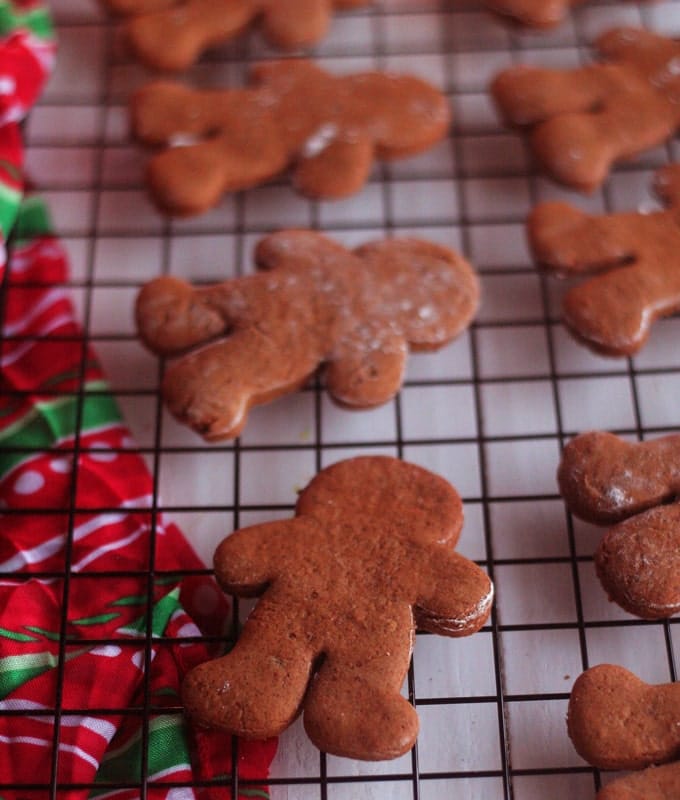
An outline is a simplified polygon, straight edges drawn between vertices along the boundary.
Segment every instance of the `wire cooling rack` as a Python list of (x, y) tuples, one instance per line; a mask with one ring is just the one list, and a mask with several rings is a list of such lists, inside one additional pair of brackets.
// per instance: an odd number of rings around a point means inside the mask
[[(556, 492), (555, 471), (562, 443), (579, 431), (601, 427), (636, 439), (680, 429), (680, 318), (659, 322), (647, 347), (634, 359), (610, 360), (595, 357), (572, 342), (558, 321), (561, 286), (535, 273), (522, 236), (524, 216), (536, 201), (559, 196), (596, 211), (650, 207), (649, 183), (653, 170), (676, 156), (674, 142), (617, 169), (602, 191), (586, 198), (559, 189), (536, 172), (521, 137), (500, 127), (484, 90), (491, 76), (518, 60), (567, 66), (588, 58), (588, 43), (603, 29), (622, 22), (680, 34), (680, 2), (635, 3), (591, 2), (575, 10), (563, 26), (548, 34), (523, 33), (497, 22), (475, 3), (450, 0), (377, 0), (371, 8), (336, 16), (329, 36), (313, 55), (335, 72), (381, 67), (420, 74), (446, 90), (456, 119), (451, 138), (424, 156), (376, 168), (362, 194), (338, 203), (317, 203), (298, 198), (284, 181), (228, 198), (207, 215), (180, 223), (163, 220), (149, 205), (140, 184), (144, 154), (128, 140), (125, 102), (129, 92), (149, 77), (124, 53), (116, 28), (92, 0), (54, 0), (61, 45), (56, 73), (26, 126), (29, 174), (47, 200), (72, 260), (71, 288), (88, 338), (104, 362), (116, 394), (156, 480), (155, 508), (177, 521), (208, 564), (217, 543), (234, 528), (291, 514), (297, 489), (328, 463), (356, 454), (387, 453), (418, 463), (451, 479), (465, 499), (466, 524), (460, 550), (486, 567), (497, 587), (497, 602), (489, 624), (478, 635), (460, 641), (419, 634), (405, 692), (418, 708), (422, 727), (416, 749), (396, 761), (370, 764), (320, 755), (307, 741), (299, 723), (281, 737), (270, 780), (273, 799), (535, 800), (558, 797), (592, 797), (606, 777), (591, 769), (574, 752), (566, 735), (565, 712), (571, 684), (583, 669), (603, 661), (623, 664), (651, 683), (675, 680), (680, 636), (675, 622), (642, 622), (609, 605), (594, 575), (591, 557), (602, 532), (568, 517)], [(204, 282), (249, 271), (253, 244), (265, 232), (288, 225), (321, 228), (348, 245), (407, 232), (465, 251), (482, 275), (483, 305), (473, 328), (445, 350), (411, 358), (405, 387), (392, 404), (359, 414), (334, 407), (317, 385), (254, 412), (240, 441), (209, 446), (164, 414), (157, 393), (163, 366), (135, 341), (131, 309), (139, 285), (162, 272)], [(250, 61), (273, 55), (255, 35), (212, 52), (186, 76), (195, 85), (239, 84)], [(68, 797), (68, 787), (51, 786), (50, 796)], [(150, 796), (146, 776), (140, 776), (139, 797)], [(230, 784), (234, 793), (249, 784), (235, 775)], [(235, 614), (247, 612), (246, 603), (235, 603)]]

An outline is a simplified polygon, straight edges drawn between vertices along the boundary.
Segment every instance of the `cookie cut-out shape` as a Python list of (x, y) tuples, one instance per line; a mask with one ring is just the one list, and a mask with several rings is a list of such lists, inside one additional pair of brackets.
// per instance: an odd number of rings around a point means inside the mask
[(647, 340), (654, 321), (680, 311), (680, 165), (673, 165), (659, 170), (655, 182), (656, 193), (666, 202), (666, 209), (649, 213), (633, 212), (593, 216), (562, 202), (546, 202), (536, 207), (528, 218), (527, 228), (530, 247), (538, 266), (560, 277), (594, 275), (566, 292), (562, 302), (563, 321), (574, 337), (597, 353), (610, 356), (627, 356), (638, 352)]
[(191, 718), (200, 725), (220, 728), (246, 738), (262, 738), (281, 733), (301, 712), (308, 737), (324, 752), (365, 760), (396, 758), (412, 747), (418, 734), (418, 715), (400, 692), (410, 661), (416, 629), (454, 637), (474, 634), (489, 617), (494, 587), (482, 569), (454, 551), (464, 516), (458, 492), (442, 478), (417, 466), (388, 457), (362, 457), (340, 462), (322, 470), (300, 494), (294, 519), (271, 522), (236, 531), (219, 545), (214, 558), (216, 578), (224, 590), (242, 596), (262, 595), (230, 654), (199, 666), (186, 675), (181, 696)]
[(597, 575), (610, 598), (628, 612), (647, 619), (667, 618), (680, 611), (680, 472), (680, 435), (672, 435), (644, 442), (630, 443), (610, 433), (593, 431), (577, 436), (565, 446), (558, 473), (560, 491), (570, 511), (582, 519), (602, 525), (617, 523), (606, 532), (594, 556)]
[(601, 664), (584, 672), (575, 682), (570, 697), (567, 720), (569, 735), (578, 753), (592, 766), (609, 770), (635, 770), (675, 760), (680, 757), (680, 683), (653, 685), (644, 682), (633, 673), (617, 665)]
[(479, 288), (472, 266), (451, 250), (423, 241), (409, 239), (375, 242), (350, 251), (316, 232), (299, 230), (278, 232), (263, 239), (256, 249), (256, 262), (267, 271), (230, 280), (216, 286), (194, 287), (174, 277), (158, 277), (143, 288), (136, 302), (136, 318), (141, 339), (157, 354), (172, 355), (202, 345), (167, 369), (162, 391), (171, 413), (210, 440), (234, 437), (243, 429), (249, 408), (300, 388), (325, 363), (326, 387), (335, 400), (346, 407), (369, 408), (385, 402), (394, 396), (402, 384), (408, 350), (433, 350), (450, 341), (467, 326), (477, 308)]
[(200, 213), (215, 205), (224, 193), (252, 187), (272, 179), (292, 166), (295, 188), (309, 197), (335, 199), (360, 191), (367, 179), (375, 159), (395, 159), (423, 152), (447, 135), (451, 118), (447, 99), (435, 87), (416, 77), (374, 71), (336, 77), (305, 59), (264, 63), (253, 70), (251, 85), (246, 89), (192, 90), (174, 82), (151, 82), (135, 94), (130, 103), (133, 135), (141, 142), (163, 148), (148, 163), (147, 182), (153, 200), (161, 210), (171, 215), (184, 216)]
[(592, 191), (603, 182), (615, 162), (632, 157), (663, 142), (675, 133), (680, 123), (680, 42), (640, 29), (623, 28), (609, 31), (596, 40), (595, 47), (604, 61), (568, 70), (548, 69), (532, 66), (516, 66), (502, 72), (493, 81), (491, 90), (499, 111), (508, 124), (530, 129), (530, 141), (533, 152), (545, 169), (555, 180), (580, 190)]
[(125, 18), (125, 36), (135, 57), (153, 69), (176, 73), (191, 66), (206, 49), (233, 39), (259, 19), (264, 37), (271, 45), (284, 49), (294, 49), (313, 45), (326, 34), (333, 11), (350, 9), (366, 5), (371, 0), (103, 0), (109, 10)]

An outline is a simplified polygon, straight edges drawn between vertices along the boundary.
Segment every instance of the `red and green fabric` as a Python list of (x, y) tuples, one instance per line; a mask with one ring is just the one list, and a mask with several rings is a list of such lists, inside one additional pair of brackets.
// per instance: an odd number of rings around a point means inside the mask
[(24, 191), (23, 170), (23, 149), (19, 125), (39, 96), (53, 68), (56, 48), (54, 32), (49, 11), (43, 3), (32, 0), (21, 2), (11, 2), (0, 0), (0, 278), (4, 269), (6, 260), (5, 243), (13, 225)]
[[(224, 734), (203, 732), (192, 742), (180, 710), (178, 691), (182, 676), (190, 667), (214, 654), (200, 639), (201, 631), (217, 638), (227, 614), (226, 601), (177, 527), (154, 511), (152, 479), (125, 426), (92, 350), (85, 344), (64, 285), (68, 272), (63, 250), (50, 231), (45, 210), (39, 201), (29, 198), (21, 205), (14, 232), (4, 299), (0, 381), (0, 743), (0, 799), (46, 797), (44, 788), (32, 795), (27, 788), (63, 784), (63, 798), (138, 798), (143, 778), (149, 785), (147, 796), (156, 798), (230, 797), (228, 788), (189, 789), (192, 784), (231, 773), (231, 739)], [(240, 744), (239, 776), (264, 781), (276, 745), (272, 742)], [(241, 797), (267, 797), (266, 790), (250, 786), (241, 790)], [(66, 784), (90, 784), (89, 788), (67, 788)]]

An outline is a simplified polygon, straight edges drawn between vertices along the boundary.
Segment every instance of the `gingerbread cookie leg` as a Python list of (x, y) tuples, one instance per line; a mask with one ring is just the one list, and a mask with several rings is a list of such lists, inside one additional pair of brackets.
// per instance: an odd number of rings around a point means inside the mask
[(608, 355), (631, 355), (641, 348), (648, 336), (653, 321), (680, 309), (680, 272), (676, 266), (680, 237), (680, 229), (674, 204), (679, 194), (680, 171), (668, 169), (660, 172), (657, 181), (657, 191), (672, 208), (647, 214), (624, 213), (599, 216), (586, 214), (563, 203), (545, 203), (538, 206), (528, 218), (528, 233), (531, 250), (539, 266), (558, 274), (601, 273), (567, 292), (563, 300), (564, 320), (574, 336), (596, 351)]
[[(315, 654), (311, 651), (303, 630), (285, 629), (271, 623), (270, 612), (276, 619), (277, 603), (263, 599), (250, 615), (235, 648), (227, 655), (194, 668), (185, 678), (182, 689), (182, 696), (185, 707), (190, 717), (199, 714), (201, 725), (218, 727), (245, 738), (262, 739), (277, 735), (292, 723), (298, 714), (309, 680)], [(262, 703), (263, 690), (270, 694), (274, 701)]]
[(376, 620), (363, 620), (357, 625), (342, 623), (351, 645), (343, 650), (334, 649), (322, 664), (311, 685), (305, 701), (304, 726), (310, 738), (321, 750), (346, 757), (370, 760), (395, 759), (413, 746), (419, 730), (418, 718), (414, 708), (400, 693), (410, 660), (411, 643), (407, 637), (402, 650), (385, 652), (384, 641), (384, 626), (387, 620), (392, 628), (408, 629), (414, 625), (409, 609), (402, 605), (389, 610), (376, 609)]
[(588, 669), (576, 680), (571, 694), (568, 711), (568, 731), (578, 753), (592, 765), (602, 769), (637, 769), (675, 759), (680, 753), (680, 684), (673, 683), (658, 685), (647, 684), (631, 672), (619, 666), (604, 664)]
[(634, 86), (629, 92), (620, 91), (620, 103), (606, 105), (596, 111), (590, 110), (586, 113), (561, 114), (538, 125), (531, 135), (531, 144), (536, 155), (555, 180), (583, 191), (593, 191), (605, 180), (615, 162), (632, 157), (671, 136), (676, 126), (676, 121), (668, 114), (668, 103), (661, 98), (637, 91)]
[(137, 58), (153, 69), (171, 72), (179, 72), (189, 67), (206, 48), (231, 38), (247, 27), (254, 15), (255, 3), (251, 0), (192, 0), (181, 7), (170, 7), (132, 18), (126, 25), (126, 35)]
[[(364, 330), (358, 333), (358, 339), (356, 349), (350, 345), (343, 347), (339, 355), (331, 359), (326, 372), (326, 380), (328, 391), (335, 400), (342, 405), (361, 408), (371, 407), (388, 401), (397, 393), (403, 381), (408, 353), (408, 347), (403, 337), (386, 337), (382, 331), (372, 331), (372, 327), (368, 321), (364, 326)], [(372, 346), (371, 337), (374, 337), (375, 346)]]
[(628, 612), (645, 619), (664, 619), (680, 612), (680, 503), (651, 509), (623, 522), (609, 530), (602, 540), (594, 557), (597, 575), (610, 598)]
[(249, 329), (234, 332), (226, 339), (189, 354), (168, 370), (164, 380), (162, 390), (169, 409), (179, 420), (191, 426), (208, 440), (237, 437), (245, 424), (249, 409), (254, 405), (264, 403), (301, 387), (317, 369), (318, 357), (297, 347), (293, 340), (281, 342), (264, 332)]
[(293, 180), (296, 187), (305, 195), (322, 199), (337, 199), (351, 195), (361, 190), (368, 179), (372, 166), (375, 153), (373, 143), (368, 137), (356, 136), (352, 139), (336, 139), (337, 130), (331, 124), (320, 128), (305, 144), (294, 170)]
[(270, 179), (281, 171), (285, 165), (283, 154), (271, 148), (267, 154), (253, 154), (252, 159), (242, 152), (232, 152), (227, 142), (220, 138), (194, 144), (175, 146), (153, 157), (147, 166), (147, 181), (152, 198), (159, 208), (179, 217), (193, 215), (217, 204), (224, 192), (245, 189)]

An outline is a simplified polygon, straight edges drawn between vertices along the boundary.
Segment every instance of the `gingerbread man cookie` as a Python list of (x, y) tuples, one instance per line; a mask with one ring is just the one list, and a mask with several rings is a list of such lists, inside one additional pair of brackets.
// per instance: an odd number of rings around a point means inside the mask
[(308, 736), (321, 750), (343, 756), (368, 760), (395, 758), (411, 748), (419, 731), (417, 713), (400, 693), (410, 660), (416, 628), (448, 636), (466, 636), (478, 630), (489, 616), (494, 589), (484, 571), (454, 550), (462, 525), (462, 504), (456, 491), (445, 480), (417, 466), (387, 457), (362, 457), (340, 462), (321, 471), (299, 496), (294, 519), (270, 522), (237, 531), (222, 542), (215, 554), (215, 576), (224, 590), (243, 596), (262, 595), (233, 650), (225, 657), (202, 664), (187, 675), (182, 688), (183, 701), (191, 718), (200, 725), (217, 727), (246, 738), (265, 738), (282, 732), (302, 711)]
[(621, 666), (602, 664), (587, 670), (575, 682), (569, 702), (567, 722), (569, 734), (578, 753), (593, 766), (603, 769), (622, 770), (645, 770), (612, 782), (598, 794), (598, 800), (676, 800), (680, 795), (680, 763), (676, 762), (662, 767), (650, 766), (676, 760), (680, 755), (680, 683), (649, 685)]
[(680, 42), (641, 29), (623, 28), (604, 33), (594, 44), (604, 62), (566, 70), (545, 69), (531, 66), (513, 67), (501, 73), (492, 83), (491, 91), (501, 114), (508, 124), (530, 129), (530, 143), (538, 160), (555, 180), (578, 189), (591, 191), (603, 182), (615, 162), (632, 157), (663, 142), (674, 134), (680, 124), (680, 74), (676, 66), (680, 58)]
[(635, 354), (646, 342), (653, 320), (680, 311), (680, 165), (674, 165), (658, 171), (655, 183), (656, 192), (666, 201), (667, 209), (651, 213), (630, 212), (600, 216), (587, 214), (565, 203), (551, 202), (540, 204), (530, 215), (527, 226), (530, 246), (538, 265), (559, 276), (594, 275), (566, 293), (562, 305), (565, 324), (576, 338), (598, 353), (613, 356), (623, 356)]
[(192, 65), (206, 49), (232, 39), (250, 26), (255, 20), (260, 20), (263, 34), (269, 43), (282, 49), (293, 49), (312, 45), (326, 34), (333, 9), (349, 9), (367, 5), (368, 0), (104, 0), (106, 6), (113, 12), (126, 18), (125, 35), (135, 56), (152, 69), (168, 71), (181, 71)]
[(468, 325), (476, 309), (479, 289), (475, 273), (464, 259), (444, 247), (417, 240), (388, 240), (365, 245), (351, 252), (316, 232), (287, 230), (264, 238), (257, 247), (256, 262), (266, 271), (200, 289), (172, 277), (161, 277), (144, 286), (137, 300), (136, 315), (140, 337), (155, 353), (171, 355), (201, 346), (175, 363), (166, 373), (162, 392), (172, 413), (210, 440), (234, 437), (243, 429), (249, 408), (300, 388), (323, 363), (327, 388), (335, 400), (348, 407), (367, 408), (387, 401), (401, 388), (408, 350), (433, 350), (450, 341)]
[(680, 493), (680, 435), (672, 435), (645, 442), (629, 443), (610, 433), (590, 432), (575, 437), (565, 447), (558, 473), (560, 491), (570, 511), (580, 518), (599, 524), (617, 523), (607, 531), (594, 557), (597, 574), (609, 596), (628, 612), (647, 619), (667, 618), (680, 611), (680, 505), (677, 501)]
[(248, 188), (268, 181), (292, 166), (295, 187), (309, 197), (335, 199), (360, 191), (366, 181), (375, 159), (395, 159), (423, 152), (445, 136), (450, 126), (450, 110), (444, 94), (416, 77), (371, 72), (335, 77), (307, 60), (264, 63), (253, 70), (251, 85), (245, 89), (196, 91), (171, 82), (155, 82), (142, 88), (131, 100), (132, 130), (138, 141), (163, 148), (151, 159), (147, 171), (147, 184), (155, 204), (167, 214), (185, 216), (200, 213), (215, 205), (224, 193)]

